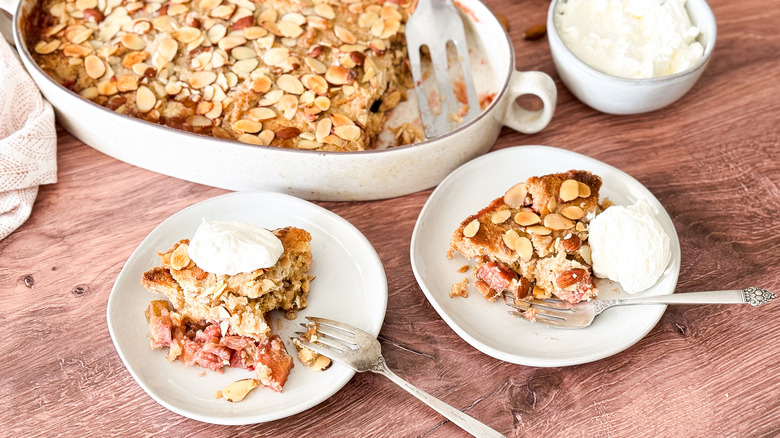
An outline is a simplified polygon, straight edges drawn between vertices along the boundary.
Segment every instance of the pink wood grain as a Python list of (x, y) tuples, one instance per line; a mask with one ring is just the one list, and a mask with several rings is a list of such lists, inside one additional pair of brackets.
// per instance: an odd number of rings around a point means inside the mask
[[(161, 221), (184, 207), (226, 192), (145, 171), (102, 155), (62, 131), (59, 135), (59, 183), (41, 188), (32, 216), (22, 227), (0, 243), (0, 436), (347, 436), (412, 436), (441, 437), (464, 436), (462, 431), (379, 375), (357, 375), (339, 393), (307, 412), (266, 424), (236, 427), (208, 425), (169, 412), (144, 393), (123, 366), (112, 345), (105, 322), (106, 302), (115, 278), (134, 248)], [(563, 368), (534, 368), (508, 364), (482, 354), (460, 339), (443, 321), (426, 300), (414, 278), (409, 261), (409, 243), (415, 220), (429, 194), (429, 190), (395, 199), (355, 203), (319, 203), (357, 225), (375, 247), (386, 269), (390, 292), (387, 314), (380, 336), (389, 366), (405, 379), (510, 436), (537, 437), (568, 436), (634, 437), (639, 436), (775, 436), (780, 434), (779, 302), (760, 309), (732, 306), (671, 306), (649, 335), (627, 351), (593, 363)], [(504, 130), (495, 148), (527, 144), (551, 145), (583, 153), (622, 169), (641, 181), (659, 198), (673, 218), (683, 248), (679, 292), (757, 285), (780, 293), (780, 34), (776, 31), (780, 16), (777, 2), (711, 0), (719, 28), (718, 43), (710, 66), (690, 93), (671, 107), (646, 115), (612, 116), (598, 113), (573, 98), (555, 74), (546, 39), (523, 41), (523, 30), (545, 21), (548, 2), (528, 0), (485, 0), (493, 11), (506, 16), (520, 70), (542, 70), (556, 78), (560, 102), (550, 127), (533, 136)]]

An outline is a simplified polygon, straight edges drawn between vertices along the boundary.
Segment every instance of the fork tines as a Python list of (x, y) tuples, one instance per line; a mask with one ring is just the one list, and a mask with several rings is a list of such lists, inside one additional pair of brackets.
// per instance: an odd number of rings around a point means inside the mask
[(573, 312), (569, 303), (554, 299), (544, 299), (518, 300), (510, 293), (505, 293), (506, 297), (511, 299), (505, 304), (515, 310), (508, 311), (508, 313), (514, 316), (518, 316), (533, 322), (555, 327), (565, 327), (566, 315)]

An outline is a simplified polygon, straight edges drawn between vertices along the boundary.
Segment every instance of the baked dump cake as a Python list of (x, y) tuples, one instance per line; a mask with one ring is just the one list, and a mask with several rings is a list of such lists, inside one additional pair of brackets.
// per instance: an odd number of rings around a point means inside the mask
[[(329, 151), (354, 151), (371, 149), (389, 111), (395, 107), (412, 86), (403, 31), (414, 1), (336, 0), (127, 0), (43, 0), (27, 19), (27, 43), (37, 64), (55, 80), (85, 98), (117, 112), (186, 131), (258, 145)], [(399, 135), (400, 141), (416, 137)]]
[[(494, 200), (486, 207), (463, 221), (452, 236), (448, 257), (457, 252), (474, 261), (474, 286), (487, 300), (492, 301), (506, 291), (511, 292), (517, 299), (555, 297), (572, 303), (595, 298), (598, 291), (592, 282), (591, 256), (588, 241), (588, 223), (601, 211), (598, 200), (601, 178), (585, 171), (572, 171), (532, 178), (509, 189), (503, 197)], [(463, 293), (450, 293), (453, 297)], [(460, 288), (465, 288), (461, 281)]]
[(266, 313), (278, 309), (285, 311), (287, 317), (293, 317), (297, 311), (306, 307), (311, 277), (308, 272), (312, 262), (309, 233), (302, 229), (287, 227), (272, 232), (282, 243), (284, 251), (272, 267), (231, 275), (220, 275), (204, 271), (188, 255), (189, 240), (181, 240), (165, 253), (159, 253), (161, 265), (144, 273), (141, 283), (148, 291), (163, 294), (170, 301), (152, 301), (146, 312), (152, 348), (168, 348), (167, 358), (171, 361), (181, 360), (187, 365), (197, 365), (213, 371), (220, 371), (225, 366), (256, 370), (261, 384), (280, 392), (294, 363), (279, 335), (273, 335), (266, 320)]

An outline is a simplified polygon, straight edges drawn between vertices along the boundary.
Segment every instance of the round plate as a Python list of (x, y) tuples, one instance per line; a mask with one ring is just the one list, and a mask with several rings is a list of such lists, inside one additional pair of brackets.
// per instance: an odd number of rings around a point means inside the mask
[(165, 251), (180, 239), (191, 238), (203, 219), (240, 221), (271, 229), (294, 226), (307, 230), (312, 236), (311, 244), (313, 264), (309, 273), (316, 277), (311, 284), (308, 307), (299, 312), (296, 320), (288, 322), (279, 311), (272, 311), (269, 324), (273, 332), (281, 336), (290, 354), (296, 357), (296, 351), (290, 340), (307, 315), (324, 317), (355, 325), (375, 335), (381, 330), (387, 303), (387, 282), (382, 264), (371, 244), (354, 226), (334, 213), (306, 201), (279, 193), (250, 193), (244, 192), (220, 196), (189, 207), (171, 216), (150, 233), (133, 253), (118, 276), (110, 295), (107, 308), (108, 328), (117, 351), (128, 370), (142, 388), (155, 400), (170, 410), (187, 417), (210, 423), (236, 425), (269, 421), (295, 414), (316, 405), (341, 389), (354, 374), (353, 370), (335, 362), (326, 372), (316, 372), (297, 361), (281, 394), (260, 386), (238, 404), (214, 398), (214, 393), (233, 381), (256, 376), (253, 372), (237, 369), (225, 369), (224, 375), (197, 367), (185, 367), (181, 361), (170, 362), (165, 359), (166, 350), (151, 350), (144, 311), (151, 300), (165, 298), (146, 291), (140, 284), (141, 274), (160, 263), (156, 252)]
[[(531, 177), (577, 169), (590, 171), (602, 178), (601, 199), (608, 198), (617, 205), (628, 205), (640, 199), (646, 199), (656, 212), (656, 216), (670, 238), (672, 261), (656, 285), (640, 294), (648, 296), (674, 293), (680, 269), (680, 246), (673, 223), (661, 204), (642, 184), (622, 171), (589, 157), (561, 149), (543, 146), (519, 146), (489, 153), (462, 166), (449, 175), (430, 196), (419, 215), (411, 240), (411, 261), (414, 274), (428, 300), (452, 329), (467, 342), (482, 352), (504, 361), (531, 366), (548, 367), (575, 365), (597, 360), (620, 352), (644, 337), (660, 319), (666, 307), (661, 305), (626, 307), (605, 311), (587, 329), (571, 330), (551, 328), (508, 315), (508, 308), (499, 300), (489, 304), (471, 285), (469, 298), (449, 297), (450, 286), (468, 276), (473, 285), (472, 272), (459, 273), (458, 269), (468, 263), (460, 254), (454, 254), (451, 260), (446, 257), (452, 233), (464, 219), (482, 209), (512, 186)], [(612, 281), (598, 281), (599, 298), (609, 299), (627, 295)]]

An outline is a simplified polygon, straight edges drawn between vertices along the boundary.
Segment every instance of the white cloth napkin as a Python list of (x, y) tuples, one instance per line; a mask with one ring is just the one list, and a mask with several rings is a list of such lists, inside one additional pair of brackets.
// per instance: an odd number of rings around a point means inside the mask
[(57, 139), (54, 121), (54, 113), (50, 104), (43, 99), (35, 84), (22, 66), (14, 51), (4, 39), (0, 37), (0, 241), (16, 229), (28, 219), (40, 184), (56, 183), (56, 147)]

